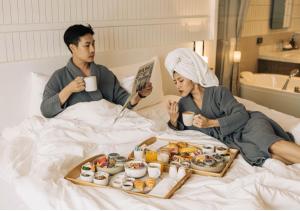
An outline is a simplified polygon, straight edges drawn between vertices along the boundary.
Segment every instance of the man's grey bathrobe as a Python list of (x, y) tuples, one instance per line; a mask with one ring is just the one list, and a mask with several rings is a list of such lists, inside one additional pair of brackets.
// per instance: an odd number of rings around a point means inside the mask
[[(265, 160), (271, 156), (268, 150), (273, 143), (281, 139), (292, 141), (293, 137), (287, 133), (275, 122), (262, 113), (260, 112), (255, 112), (247, 111), (244, 106), (235, 99), (227, 88), (221, 86), (205, 88), (201, 110), (199, 109), (193, 100), (191, 95), (181, 98), (179, 102), (179, 113), (180, 113), (177, 124), (177, 128), (173, 128), (169, 121), (169, 126), (174, 129), (181, 130), (198, 130), (219, 140), (230, 147), (239, 149), (245, 160), (251, 165), (262, 166)], [(218, 119), (220, 127), (210, 128), (199, 128), (192, 126), (188, 127), (183, 124), (182, 115), (184, 111), (192, 111), (196, 114), (200, 114), (210, 119)]]
[[(55, 116), (61, 112), (69, 106), (73, 105), (79, 102), (85, 102), (96, 101), (104, 98), (105, 99), (116, 104), (123, 105), (126, 101), (129, 96), (128, 92), (121, 87), (115, 75), (104, 66), (93, 63), (90, 64), (91, 74), (92, 76), (96, 76), (97, 80), (97, 85), (98, 89), (94, 92), (90, 92), (82, 91), (77, 93), (73, 93), (65, 103), (61, 107), (58, 95), (61, 90), (78, 76), (85, 77), (80, 70), (73, 63), (71, 58), (66, 66), (54, 72), (50, 79), (46, 85), (43, 95), (43, 100), (41, 104), (41, 111), (44, 116), (50, 118)], [(129, 104), (128, 108), (133, 108)]]

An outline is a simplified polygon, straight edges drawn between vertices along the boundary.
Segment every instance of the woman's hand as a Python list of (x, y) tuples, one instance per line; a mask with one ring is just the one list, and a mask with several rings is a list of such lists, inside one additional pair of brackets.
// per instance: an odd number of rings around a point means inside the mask
[(218, 120), (209, 119), (205, 117), (200, 114), (198, 114), (194, 116), (193, 122), (193, 126), (200, 128), (206, 128), (215, 127), (219, 127), (219, 123)]
[(170, 123), (174, 126), (176, 127), (177, 126), (177, 122), (179, 115), (179, 110), (178, 103), (175, 101), (169, 101), (168, 104), (168, 112), (170, 116)]

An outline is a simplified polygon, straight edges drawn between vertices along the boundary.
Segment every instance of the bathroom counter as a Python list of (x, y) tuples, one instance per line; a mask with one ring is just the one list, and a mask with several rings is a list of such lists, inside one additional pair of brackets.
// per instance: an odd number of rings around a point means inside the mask
[(262, 60), (268, 60), (282, 62), (291, 63), (300, 64), (300, 49), (293, 49), (295, 50), (281, 51), (260, 51), (259, 54), (258, 58)]

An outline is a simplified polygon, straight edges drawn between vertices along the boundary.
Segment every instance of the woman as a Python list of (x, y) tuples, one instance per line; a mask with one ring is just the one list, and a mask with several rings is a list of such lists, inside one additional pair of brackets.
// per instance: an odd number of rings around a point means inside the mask
[[(265, 160), (269, 158), (274, 158), (280, 160), (286, 164), (300, 163), (300, 146), (294, 143), (293, 136), (285, 131), (275, 122), (262, 113), (258, 112), (247, 111), (244, 106), (235, 99), (228, 89), (218, 85), (218, 79), (209, 69), (207, 64), (203, 59), (190, 49), (184, 49), (180, 48), (170, 52), (166, 58), (165, 65), (182, 97), (179, 102), (170, 102), (168, 107), (170, 118), (168, 125), (172, 128), (178, 130), (197, 130), (202, 132), (219, 140), (230, 147), (239, 149), (243, 157), (249, 164), (257, 166), (262, 166)], [(182, 112), (191, 111), (195, 113), (192, 126), (185, 126), (182, 117)]]

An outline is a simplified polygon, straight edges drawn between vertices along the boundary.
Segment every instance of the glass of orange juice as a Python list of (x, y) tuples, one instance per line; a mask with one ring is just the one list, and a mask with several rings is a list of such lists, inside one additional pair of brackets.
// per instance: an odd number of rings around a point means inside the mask
[(148, 150), (146, 152), (145, 158), (147, 163), (148, 162), (152, 162), (157, 161), (157, 152), (156, 151)]

